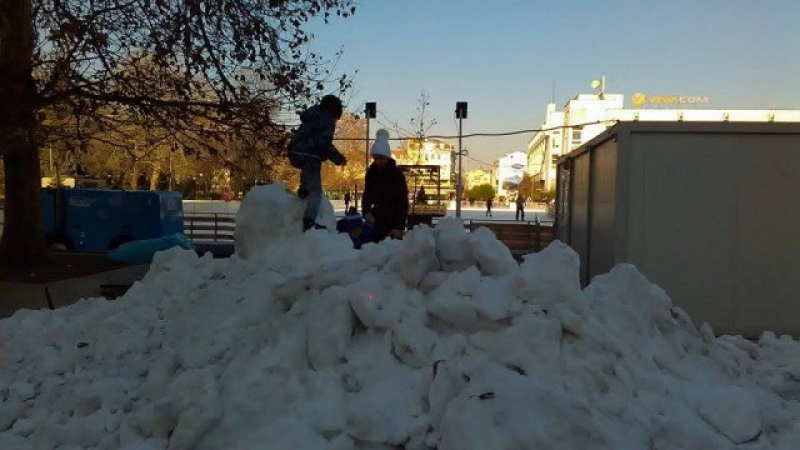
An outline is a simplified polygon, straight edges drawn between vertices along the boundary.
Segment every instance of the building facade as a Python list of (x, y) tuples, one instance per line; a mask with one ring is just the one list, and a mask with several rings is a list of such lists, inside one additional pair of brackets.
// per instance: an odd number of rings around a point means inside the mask
[[(434, 139), (406, 139), (401, 148), (392, 150), (393, 157), (400, 165), (432, 165), (439, 166), (441, 181), (440, 191), (443, 198), (449, 198), (455, 195), (456, 183), (457, 178), (453, 162), (454, 150), (453, 144)], [(423, 186), (429, 196), (435, 191), (429, 179), (421, 180), (407, 180), (410, 190), (417, 184)]]
[(491, 170), (475, 169), (476, 170), (467, 171), (465, 174), (465, 191), (477, 186), (486, 184), (493, 185), (493, 174)]
[[(548, 104), (545, 119), (540, 131), (536, 133), (528, 143), (528, 171), (534, 183), (534, 188), (549, 191), (556, 189), (556, 165), (554, 161), (594, 138), (618, 122), (640, 121), (711, 122), (800, 122), (800, 111), (792, 110), (718, 110), (696, 109), (708, 101), (703, 97), (649, 96), (638, 93), (631, 95), (631, 103), (635, 108), (624, 108), (624, 94), (606, 94), (601, 92), (597, 94), (581, 94), (567, 102), (562, 113), (555, 110), (555, 104)], [(665, 106), (669, 107), (677, 106), (688, 106), (681, 109), (660, 109)], [(561, 129), (553, 129), (561, 125)]]
[(555, 103), (548, 103), (544, 122), (527, 145), (528, 155), (528, 172), (531, 177), (534, 190), (549, 191), (555, 189), (556, 167), (555, 161), (561, 154), (564, 117), (564, 113), (555, 110)]
[(523, 151), (516, 151), (508, 154), (500, 158), (495, 161), (493, 185), (497, 195), (502, 200), (507, 200), (511, 194), (516, 192), (518, 187), (527, 171), (528, 165), (528, 154)]
[(563, 113), (563, 124), (565, 128), (562, 134), (562, 143), (561, 148), (564, 154), (572, 151), (601, 133), (611, 126), (608, 120), (614, 120), (609, 117), (610, 111), (618, 111), (624, 109), (624, 95), (599, 93), (600, 94), (580, 94), (566, 103)]

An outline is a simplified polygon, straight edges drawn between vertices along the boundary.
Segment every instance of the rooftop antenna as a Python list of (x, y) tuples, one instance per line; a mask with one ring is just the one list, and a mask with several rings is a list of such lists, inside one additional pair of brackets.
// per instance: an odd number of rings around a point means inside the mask
[(552, 84), (552, 88), (551, 99), (550, 103), (555, 103), (555, 79), (553, 79)]
[(599, 93), (598, 97), (601, 101), (605, 99), (604, 93), (605, 89), (605, 77), (603, 74), (600, 79), (601, 80), (593, 80), (591, 84), (592, 89), (593, 89), (597, 90), (599, 87)]

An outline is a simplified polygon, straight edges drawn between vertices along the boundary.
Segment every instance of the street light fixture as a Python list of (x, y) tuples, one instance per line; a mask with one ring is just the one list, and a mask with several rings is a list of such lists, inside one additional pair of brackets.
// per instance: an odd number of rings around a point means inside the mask
[(458, 144), (459, 150), (457, 154), (458, 156), (458, 175), (456, 193), (456, 218), (461, 218), (462, 185), (463, 174), (462, 171), (462, 155), (466, 154), (462, 148), (462, 121), (467, 118), (467, 112), (468, 106), (467, 102), (456, 102), (456, 117), (459, 121), (458, 134)]
[(365, 170), (369, 165), (369, 147), (370, 123), (370, 119), (376, 118), (376, 102), (366, 102), (365, 107), (366, 133), (366, 140), (365, 163)]

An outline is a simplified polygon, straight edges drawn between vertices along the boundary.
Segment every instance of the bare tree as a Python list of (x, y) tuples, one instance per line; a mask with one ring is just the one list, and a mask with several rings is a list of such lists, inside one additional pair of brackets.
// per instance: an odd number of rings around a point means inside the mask
[[(335, 78), (330, 72), (330, 61), (307, 50), (306, 44), (314, 37), (305, 30), (307, 22), (318, 16), (327, 21), (331, 14), (347, 17), (355, 12), (355, 0), (0, 0), (0, 141), (5, 173), (5, 228), (0, 244), (0, 261), (39, 262), (46, 256), (39, 194), (39, 147), (46, 129), (38, 112), (56, 107), (63, 117), (71, 116), (75, 135), (85, 148), (94, 131), (119, 129), (122, 121), (135, 119), (145, 126), (162, 129), (168, 137), (181, 142), (181, 148), (218, 154), (218, 145), (232, 131), (244, 131), (278, 141), (286, 137), (274, 110), (297, 110), (316, 98)], [(340, 91), (349, 88), (348, 78), (337, 78)]]
[(363, 183), (364, 175), (366, 171), (365, 162), (365, 155), (367, 151), (365, 143), (366, 127), (366, 119), (358, 117), (346, 111), (337, 123), (335, 140), (334, 142), (339, 151), (347, 158), (348, 163), (344, 166), (337, 166), (330, 164), (324, 164), (322, 170), (325, 190), (352, 190), (357, 183)]
[(430, 96), (424, 91), (422, 91), (416, 108), (417, 116), (411, 119), (410, 122), (414, 132), (414, 136), (417, 146), (417, 159), (416, 164), (420, 164), (424, 142), (428, 131), (437, 123), (435, 119), (428, 119), (426, 116), (426, 110), (429, 105), (430, 107)]

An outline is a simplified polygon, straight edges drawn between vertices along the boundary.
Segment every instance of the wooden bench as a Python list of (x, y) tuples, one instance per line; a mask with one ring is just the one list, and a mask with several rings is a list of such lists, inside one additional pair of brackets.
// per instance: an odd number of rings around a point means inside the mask
[(407, 220), (407, 228), (410, 229), (419, 224), (425, 224), (432, 225), (433, 219), (440, 217), (445, 216), (447, 212), (447, 205), (443, 204), (435, 204), (415, 203), (410, 205), (409, 214)]

